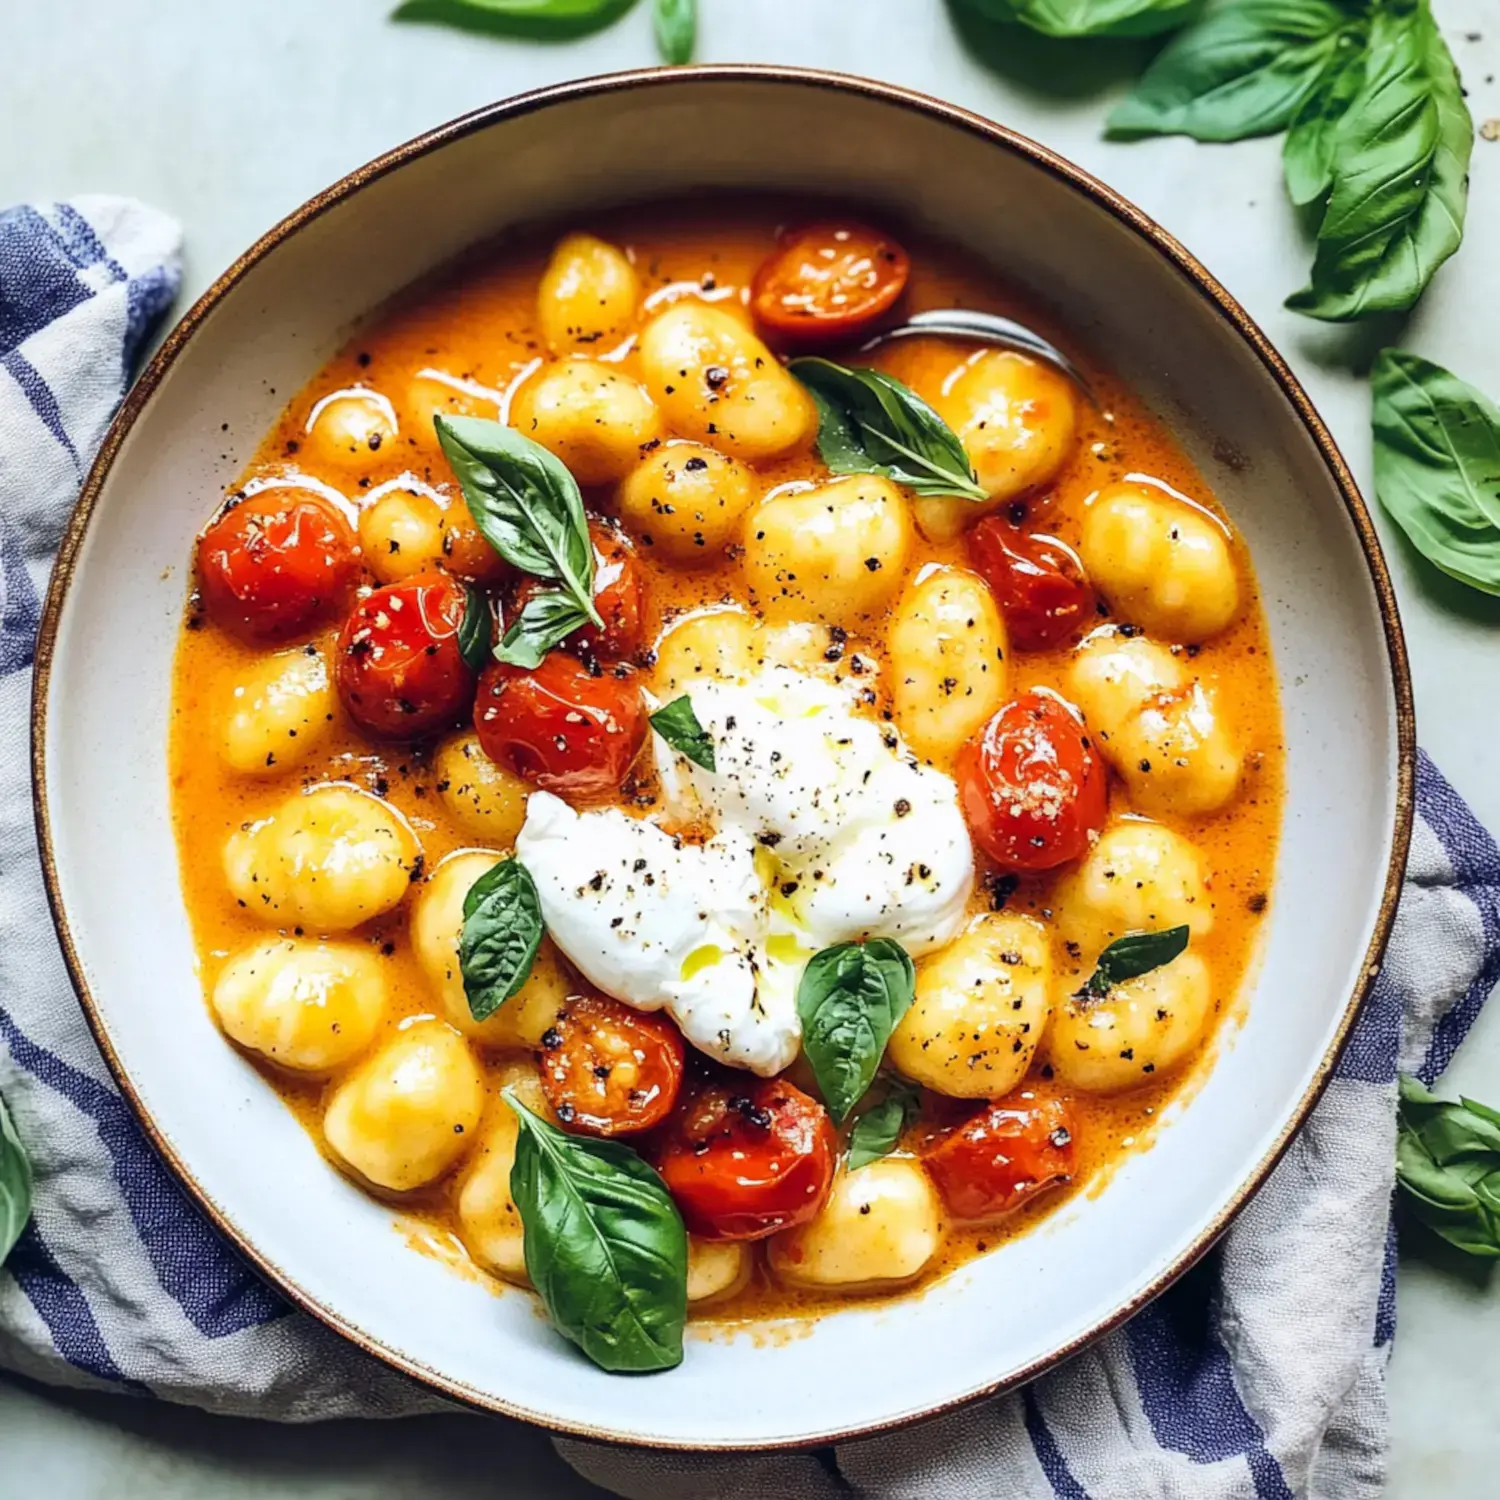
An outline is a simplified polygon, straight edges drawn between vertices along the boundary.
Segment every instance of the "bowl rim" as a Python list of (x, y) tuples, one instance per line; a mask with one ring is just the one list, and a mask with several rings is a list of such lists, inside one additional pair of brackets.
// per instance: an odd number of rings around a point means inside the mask
[(1246, 344), (1284, 395), (1317, 449), (1353, 523), (1381, 615), (1396, 720), (1397, 784), (1389, 860), (1374, 928), (1356, 982), (1313, 1077), (1276, 1139), (1219, 1212), (1148, 1285), (1066, 1343), (1002, 1378), (916, 1412), (836, 1431), (759, 1443), (733, 1439), (708, 1444), (650, 1438), (656, 1449), (703, 1452), (793, 1451), (893, 1431), (1016, 1389), (1059, 1365), (1128, 1320), (1193, 1266), (1213, 1245), (1271, 1173), (1328, 1085), (1378, 973), (1395, 917), (1414, 820), (1416, 743), (1411, 675), (1395, 594), (1372, 518), (1340, 450), (1298, 379), (1247, 311), (1179, 241), (1122, 195), (1062, 156), (1014, 129), (915, 89), (835, 71), (774, 64), (650, 66), (542, 86), (475, 109), (403, 143), (350, 172), (279, 221), (221, 273), (175, 325), (124, 398), (102, 441), (63, 533), (46, 595), (35, 652), (31, 712), (31, 757), (33, 810), (45, 890), (67, 970), (96, 1043), (118, 1088), (155, 1149), (201, 1211), (246, 1261), (293, 1305), (383, 1363), (462, 1406), (518, 1418), (561, 1434), (608, 1444), (641, 1444), (641, 1436), (541, 1414), (463, 1384), (384, 1344), (324, 1305), (263, 1253), (216, 1205), (154, 1121), (115, 1048), (104, 1016), (89, 987), (62, 898), (49, 807), (47, 768), (47, 716), (57, 635), (84, 537), (120, 448), (175, 361), (217, 304), (268, 254), (324, 213), (390, 172), (492, 125), (576, 100), (661, 86), (772, 83), (869, 99), (948, 125), (1029, 162), (1091, 201), (1156, 251)]

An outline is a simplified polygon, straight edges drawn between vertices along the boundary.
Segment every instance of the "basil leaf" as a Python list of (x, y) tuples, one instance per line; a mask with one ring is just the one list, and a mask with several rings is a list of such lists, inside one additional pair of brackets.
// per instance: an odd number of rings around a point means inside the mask
[(1184, 25), (1201, 7), (1201, 0), (967, 0), (972, 9), (994, 21), (1022, 24), (1042, 34), (1055, 37), (1115, 36), (1120, 37), (1154, 35)]
[(1172, 39), (1155, 58), (1131, 94), (1108, 118), (1108, 135), (1184, 134), (1202, 141), (1231, 141), (1284, 129), (1319, 81), (1349, 19), (1348, 13), (1328, 0), (1246, 0), (1214, 11)]
[(466, 894), (463, 910), (464, 920), (459, 943), (460, 968), (472, 1018), (483, 1022), (524, 985), (530, 974), (544, 931), (538, 891), (526, 868), (515, 857), (499, 862), (479, 878)]
[(833, 1120), (841, 1123), (867, 1090), (882, 1059), (889, 1036), (914, 999), (914, 965), (904, 949), (889, 939), (872, 939), (865, 942), (849, 942), (822, 950), (810, 960), (798, 985), (796, 1001), (803, 1032), (803, 1048)]
[(391, 15), (394, 20), (432, 22), (485, 33), (550, 40), (559, 40), (584, 35), (610, 24), (631, 8), (635, 0), (406, 0)]
[(31, 1213), (33, 1176), (29, 1159), (2, 1098), (0, 1098), (0, 1265), (4, 1261), (24, 1230)]
[(682, 695), (649, 716), (652, 727), (673, 749), (708, 771), (716, 772), (715, 750), (712, 738), (701, 726), (689, 697)]
[(457, 634), (457, 645), (463, 660), (475, 672), (481, 672), (490, 659), (493, 619), (487, 596), (476, 586), (470, 583), (466, 589), (465, 612)]
[(1381, 503), (1423, 555), (1445, 572), (1469, 586), (1500, 595), (1500, 411), (1484, 395), (1439, 366), (1405, 351), (1386, 349), (1377, 358), (1371, 374), (1375, 486)]
[(539, 591), (531, 595), (509, 625), (493, 654), (497, 660), (530, 669), (537, 668), (545, 654), (580, 627), (589, 623), (589, 618), (571, 593), (558, 589)]
[(1453, 61), (1424, 1), (1398, 0), (1394, 6), (1375, 11), (1365, 83), (1335, 128), (1329, 154), (1332, 184), (1309, 286), (1286, 301), (1289, 308), (1329, 321), (1348, 321), (1374, 312), (1407, 310), (1416, 302), (1440, 264), (1456, 250), (1462, 238), (1473, 130)]
[(846, 1170), (851, 1172), (890, 1153), (896, 1145), (904, 1129), (915, 1119), (920, 1107), (920, 1099), (916, 1089), (906, 1084), (894, 1085), (885, 1098), (858, 1116), (849, 1132)]
[(435, 425), (441, 446), (459, 482), (471, 515), (483, 535), (504, 559), (523, 572), (561, 584), (593, 623), (603, 625), (593, 605), (594, 556), (579, 488), (567, 468), (547, 450), (506, 425), (485, 419), (437, 416)]
[(950, 495), (973, 500), (987, 500), (987, 493), (978, 485), (963, 444), (937, 413), (911, 389), (884, 373), (868, 368), (850, 369), (816, 356), (793, 359), (787, 368), (811, 393), (819, 411), (818, 447), (823, 462), (836, 474), (880, 474), (924, 496)]
[(1464, 1097), (1458, 1104), (1437, 1099), (1414, 1078), (1403, 1075), (1400, 1081), (1399, 1133), (1397, 1147), (1397, 1180), (1416, 1216), (1442, 1237), (1466, 1253), (1487, 1258), (1500, 1257), (1500, 1121), (1495, 1112)]
[(653, 0), (653, 28), (659, 50), (663, 58), (670, 64), (684, 64), (691, 60), (696, 36), (696, 0)]
[(1128, 934), (1110, 943), (1100, 955), (1094, 972), (1073, 998), (1084, 1000), (1101, 998), (1120, 983), (1139, 977), (1174, 960), (1189, 946), (1190, 929), (1186, 924), (1169, 929)]
[(1289, 195), (1294, 205), (1305, 206), (1324, 196), (1332, 182), (1334, 141), (1338, 124), (1361, 89), (1365, 78), (1368, 26), (1358, 22), (1341, 32), (1317, 80), (1295, 114), (1283, 144), (1283, 169)]
[(644, 1372), (670, 1369), (682, 1362), (687, 1303), (687, 1236), (680, 1214), (657, 1174), (631, 1148), (613, 1141), (568, 1135), (529, 1111), (508, 1090), (504, 1097), (521, 1125), (509, 1188), (522, 1220), (525, 1265), (556, 1329), (605, 1371)]

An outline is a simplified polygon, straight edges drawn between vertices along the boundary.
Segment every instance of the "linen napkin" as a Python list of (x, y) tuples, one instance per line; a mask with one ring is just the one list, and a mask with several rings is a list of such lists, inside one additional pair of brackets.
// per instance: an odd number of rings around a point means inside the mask
[[(1390, 1229), (1397, 1068), (1436, 1080), (1500, 975), (1500, 851), (1424, 755), (1418, 765), (1418, 818), (1404, 892), (1385, 968), (1327, 1093), (1282, 1163), (1210, 1257), (1126, 1326), (1023, 1391), (890, 1435), (809, 1454), (714, 1459), (559, 1440), (558, 1449), (587, 1478), (639, 1500), (812, 1500), (853, 1494), (883, 1500), (1377, 1500), (1384, 1480), (1384, 1372), (1394, 1331), (1394, 1244)], [(222, 1411), (294, 1420), (449, 1409), (447, 1404), (290, 1309), (220, 1240), (155, 1155), (111, 1083), (66, 977), (47, 913), (32, 828), (27, 763), (30, 668), (40, 595), (62, 525), (143, 339), (176, 291), (178, 228), (159, 214), (123, 199), (85, 198), (0, 213), (0, 1084), (38, 1171), (34, 1220), (0, 1275), (0, 1364), (55, 1383), (148, 1394)]]

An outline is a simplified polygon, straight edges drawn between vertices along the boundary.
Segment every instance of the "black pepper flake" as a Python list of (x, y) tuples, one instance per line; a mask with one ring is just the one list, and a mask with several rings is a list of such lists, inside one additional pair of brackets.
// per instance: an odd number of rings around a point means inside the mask
[(565, 1102), (557, 1106), (556, 1112), (559, 1119), (564, 1125), (572, 1123), (576, 1116), (576, 1107), (570, 1103)]
[(1247, 901), (1248, 909), (1255, 914), (1260, 914), (1266, 910), (1268, 903), (1268, 895), (1264, 892), (1256, 892), (1249, 897)]
[(1071, 1144), (1072, 1138), (1070, 1131), (1066, 1128), (1060, 1126), (1051, 1133), (1050, 1141), (1053, 1146), (1059, 1149), (1065, 1148)]
[(911, 804), (908, 799), (902, 798), (896, 801), (894, 805), (894, 813), (899, 818), (903, 818), (911, 813)]
[(562, 1046), (563, 1037), (556, 1027), (549, 1027), (543, 1034), (541, 1038), (541, 1045), (544, 1050), (552, 1050)]
[(877, 557), (872, 556), (865, 559), (864, 564), (867, 569), (871, 572), (879, 571), (883, 566), (881, 560)]
[(1118, 626), (1118, 632), (1124, 639), (1132, 639), (1142, 635), (1142, 630), (1138, 625), (1127, 623)]
[(386, 941), (381, 946), (381, 954), (387, 957), (393, 956), (396, 951), (396, 944), (392, 941)]
[(995, 911), (1003, 910), (1019, 886), (1019, 877), (1013, 874), (1006, 874), (994, 877), (989, 882), (989, 893), (991, 909)]

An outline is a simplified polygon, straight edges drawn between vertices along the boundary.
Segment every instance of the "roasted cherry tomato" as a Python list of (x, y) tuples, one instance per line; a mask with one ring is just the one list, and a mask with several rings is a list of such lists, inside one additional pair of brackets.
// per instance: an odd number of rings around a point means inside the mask
[[(603, 630), (589, 623), (567, 638), (566, 647), (582, 656), (614, 661), (631, 656), (643, 645), (646, 592), (643, 571), (631, 547), (604, 523), (590, 519), (589, 528), (595, 558), (594, 603), (604, 623)], [(518, 613), (532, 593), (552, 586), (530, 578), (519, 585), (513, 596), (512, 611)]]
[(969, 533), (968, 544), (972, 564), (985, 579), (1003, 612), (1012, 644), (1019, 650), (1031, 651), (1052, 648), (1074, 637), (1093, 615), (1094, 597), (1080, 560), (1069, 546), (1045, 534), (1024, 532), (1003, 515), (992, 515), (981, 520)]
[(1060, 700), (1048, 693), (1030, 691), (1003, 707), (959, 753), (956, 769), (961, 805), (972, 835), (993, 860), (1010, 870), (1043, 871), (1080, 856), (1103, 824), (1107, 809), (1106, 774), (1080, 721)]
[(802, 344), (839, 342), (863, 331), (894, 306), (906, 286), (911, 266), (906, 252), (895, 240), (861, 224), (816, 223), (785, 232), (776, 251), (757, 270), (752, 285), (751, 306), (755, 319), (766, 328)]
[(584, 995), (569, 998), (541, 1039), (540, 1070), (544, 1092), (559, 1120), (567, 1127), (606, 1137), (647, 1130), (664, 1120), (677, 1102), (685, 1061), (685, 1045), (677, 1028), (663, 1016), (642, 1013), (604, 996)]
[(754, 1240), (811, 1219), (827, 1199), (839, 1143), (830, 1118), (820, 1104), (780, 1078), (762, 1080), (747, 1076), (743, 1080), (709, 1085), (688, 1099), (675, 1116), (656, 1164), (691, 1233), (710, 1239)]
[(199, 537), (197, 561), (201, 592), (206, 611), (216, 623), (242, 637), (259, 641), (283, 640), (299, 634), (342, 607), (359, 575), (358, 547), (353, 529), (332, 503), (312, 491), (293, 488), (275, 488), (259, 492), (224, 511)]
[(576, 658), (555, 650), (532, 670), (498, 662), (488, 665), (481, 678), (473, 722), (483, 751), (493, 761), (540, 788), (573, 798), (596, 799), (616, 793), (644, 743), (648, 721), (635, 681), (589, 667)]
[(387, 738), (414, 739), (449, 726), (461, 718), (475, 694), (476, 674), (460, 652), (458, 634), (468, 603), (466, 590), (447, 573), (426, 572), (376, 590), (356, 605), (345, 624), (338, 642), (337, 688), (347, 713), (370, 733)]
[(981, 1112), (937, 1141), (923, 1159), (951, 1213), (959, 1220), (991, 1220), (1009, 1212), (1046, 1189), (1069, 1182), (1073, 1172), (1075, 1131), (1069, 1109), (1057, 1098), (1043, 1098), (1025, 1088), (1001, 1100), (990, 1102)]

